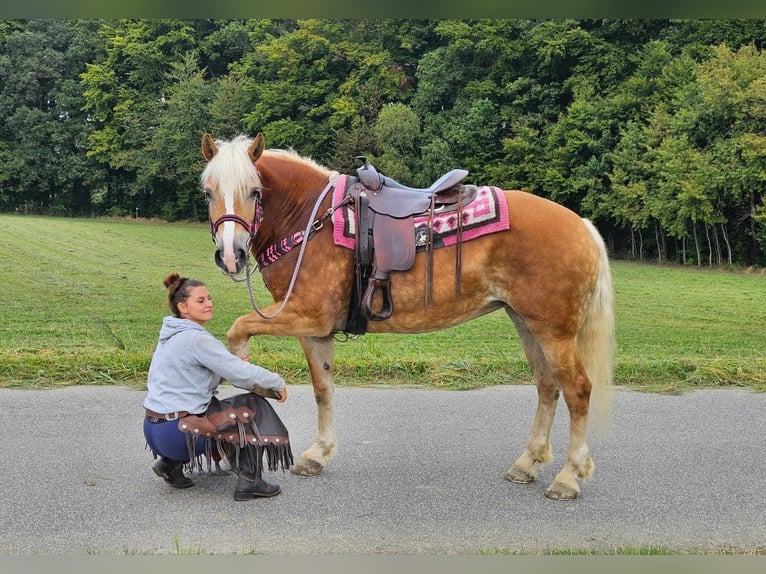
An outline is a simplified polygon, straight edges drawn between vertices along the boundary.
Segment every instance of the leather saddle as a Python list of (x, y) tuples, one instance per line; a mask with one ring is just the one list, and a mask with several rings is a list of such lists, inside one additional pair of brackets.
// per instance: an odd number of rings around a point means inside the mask
[[(408, 187), (378, 172), (366, 158), (359, 156), (363, 164), (357, 171), (357, 178), (353, 179), (347, 194), (353, 201), (356, 234), (355, 255), (357, 270), (357, 293), (363, 293), (359, 302), (359, 311), (365, 319), (380, 321), (390, 317), (394, 309), (390, 286), (390, 272), (409, 270), (414, 264), (417, 246), (413, 219), (417, 216), (428, 216), (428, 224), (422, 237), (427, 256), (426, 263), (426, 304), (431, 304), (433, 232), (431, 225), (434, 213), (456, 211), (458, 222), (458, 264), (456, 270), (456, 288), (459, 296), (459, 254), (462, 207), (474, 199), (477, 191), (476, 186), (465, 186), (461, 184), (468, 173), (465, 169), (454, 169), (444, 174), (427, 188), (416, 188)], [(373, 297), (378, 289), (381, 289), (382, 301), (380, 309), (372, 310)], [(361, 285), (366, 280), (366, 286)]]

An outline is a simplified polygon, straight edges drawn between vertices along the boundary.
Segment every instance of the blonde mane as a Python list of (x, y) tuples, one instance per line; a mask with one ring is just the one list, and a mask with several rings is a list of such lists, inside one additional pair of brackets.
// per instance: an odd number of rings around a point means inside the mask
[[(253, 140), (243, 134), (230, 141), (216, 140), (218, 150), (214, 157), (208, 162), (200, 176), (200, 182), (204, 188), (208, 182), (218, 183), (221, 189), (234, 190), (235, 195), (244, 196), (253, 186), (260, 185), (259, 172), (249, 159), (248, 149)], [(279, 157), (305, 165), (309, 166), (323, 173), (329, 178), (337, 176), (337, 172), (329, 169), (307, 156), (302, 156), (291, 148), (286, 150), (278, 149), (268, 149), (263, 152), (263, 157)]]

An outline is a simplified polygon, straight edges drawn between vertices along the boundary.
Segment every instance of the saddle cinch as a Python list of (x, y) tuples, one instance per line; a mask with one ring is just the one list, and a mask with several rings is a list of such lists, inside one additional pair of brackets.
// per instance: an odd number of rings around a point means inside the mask
[[(364, 319), (378, 321), (385, 320), (392, 315), (394, 308), (390, 285), (391, 271), (405, 271), (411, 269), (414, 264), (417, 249), (414, 217), (427, 215), (428, 225), (419, 234), (426, 253), (425, 288), (425, 303), (430, 306), (432, 299), (433, 255), (434, 239), (432, 220), (435, 212), (456, 212), (457, 224), (457, 244), (455, 276), (456, 294), (460, 295), (462, 208), (473, 200), (477, 192), (476, 186), (463, 186), (462, 182), (469, 172), (463, 169), (454, 169), (443, 175), (429, 187), (421, 189), (407, 187), (379, 173), (365, 157), (359, 157), (363, 164), (357, 171), (357, 178), (351, 184), (347, 193), (353, 200), (355, 231), (356, 290), (355, 297), (359, 302), (359, 311)], [(373, 297), (378, 289), (381, 289), (382, 301), (380, 309), (372, 310)]]

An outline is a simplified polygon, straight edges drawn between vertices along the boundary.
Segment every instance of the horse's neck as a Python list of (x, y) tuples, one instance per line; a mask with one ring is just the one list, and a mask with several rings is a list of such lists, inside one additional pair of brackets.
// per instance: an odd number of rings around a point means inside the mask
[(320, 172), (311, 170), (304, 166), (293, 161), (269, 157), (270, 161), (258, 165), (261, 180), (264, 193), (264, 206), (263, 219), (253, 247), (255, 253), (278, 241), (306, 228), (315, 202), (328, 182), (327, 176)]

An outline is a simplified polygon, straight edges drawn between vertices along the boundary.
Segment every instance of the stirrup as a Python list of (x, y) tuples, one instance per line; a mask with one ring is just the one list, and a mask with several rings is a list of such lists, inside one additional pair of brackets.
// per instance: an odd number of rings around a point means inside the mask
[[(393, 312), (393, 303), (390, 290), (390, 278), (381, 279), (370, 276), (366, 290), (362, 298), (361, 305), (361, 313), (366, 319), (377, 321), (384, 320), (390, 317)], [(374, 294), (379, 286), (382, 290), (383, 302), (380, 310), (376, 312), (372, 310), (372, 302)]]

